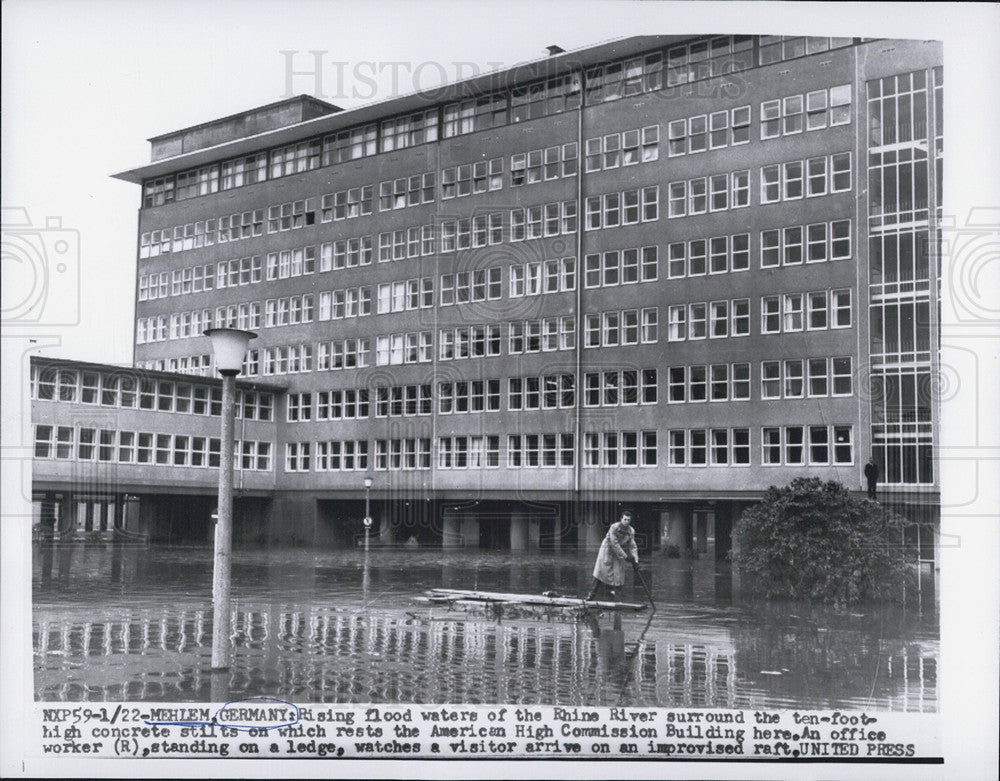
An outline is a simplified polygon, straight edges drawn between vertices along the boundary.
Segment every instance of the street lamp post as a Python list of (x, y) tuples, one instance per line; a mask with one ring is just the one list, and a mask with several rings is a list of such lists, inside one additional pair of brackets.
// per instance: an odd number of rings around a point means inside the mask
[(370, 513), (370, 491), (373, 481), (369, 476), (364, 479), (365, 493), (365, 515), (364, 519), (365, 535), (365, 551), (368, 552), (369, 548), (369, 541), (370, 529), (373, 523), (373, 520)]
[(220, 463), (217, 520), (214, 539), (212, 670), (228, 670), (231, 650), (229, 638), (233, 509), (234, 432), (235, 424), (235, 377), (240, 373), (249, 342), (256, 334), (243, 330), (227, 328), (213, 328), (203, 332), (212, 339), (216, 367), (223, 378)]

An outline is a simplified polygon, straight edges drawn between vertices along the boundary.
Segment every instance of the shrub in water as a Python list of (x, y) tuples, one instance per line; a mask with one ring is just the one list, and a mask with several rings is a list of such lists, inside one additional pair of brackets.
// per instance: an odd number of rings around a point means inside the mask
[(871, 600), (901, 600), (912, 566), (902, 546), (903, 519), (875, 502), (852, 497), (844, 486), (836, 482), (823, 482), (817, 478), (797, 478), (785, 488), (770, 487), (762, 502), (744, 511), (735, 526), (733, 562), (737, 566), (748, 594), (769, 599), (805, 600), (843, 606)]

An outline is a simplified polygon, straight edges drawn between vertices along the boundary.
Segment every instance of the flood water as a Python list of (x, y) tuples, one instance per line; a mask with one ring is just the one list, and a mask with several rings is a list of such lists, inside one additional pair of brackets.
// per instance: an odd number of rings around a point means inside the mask
[[(710, 559), (670, 559), (658, 553), (643, 557), (642, 575), (651, 589), (657, 610), (622, 614), (620, 630), (608, 612), (587, 620), (476, 615), (413, 600), (430, 587), (535, 593), (551, 590), (583, 596), (589, 587), (594, 554), (375, 548), (371, 551), (243, 550), (233, 554), (232, 669), (212, 675), (212, 549), (72, 543), (35, 547), (33, 567), (35, 697), (43, 701), (223, 701), (262, 694), (297, 703), (493, 703), (670, 707), (859, 709), (925, 712), (938, 710), (938, 618), (932, 590), (910, 596), (904, 606), (866, 606), (847, 613), (800, 605), (748, 603), (740, 599), (728, 567)], [(617, 598), (635, 602), (649, 601), (632, 576)]]

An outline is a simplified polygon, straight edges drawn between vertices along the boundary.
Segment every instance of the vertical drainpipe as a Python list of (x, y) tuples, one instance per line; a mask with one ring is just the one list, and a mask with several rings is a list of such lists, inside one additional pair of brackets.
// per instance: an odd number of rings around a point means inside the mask
[(577, 222), (576, 241), (575, 338), (575, 364), (574, 447), (575, 451), (574, 466), (574, 502), (579, 506), (580, 496), (581, 469), (583, 456), (582, 443), (582, 343), (583, 339), (582, 306), (582, 292), (584, 283), (583, 234), (584, 230), (583, 177), (585, 161), (585, 154), (583, 132), (583, 116), (585, 89), (584, 70), (581, 62), (579, 66), (580, 98), (577, 121), (577, 159), (578, 163), (576, 197)]
[[(441, 168), (441, 148), (445, 130), (444, 125), (445, 113), (443, 104), (438, 107), (438, 128), (437, 139), (434, 144), (434, 205), (432, 219), (432, 238), (434, 242), (433, 264), (434, 272), (433, 277), (435, 289), (438, 289), (432, 309), (432, 333), (431, 337), (432, 367), (430, 461), (431, 495), (432, 499), (430, 511), (434, 513), (439, 498), (436, 491), (437, 461), (437, 454), (436, 450), (437, 440), (439, 406), (437, 400), (439, 357), (439, 322), (440, 292), (438, 288), (440, 277), (441, 245), (437, 230), (440, 224)], [(421, 226), (421, 245), (423, 241), (423, 231)], [(441, 517), (443, 533), (443, 511)]]

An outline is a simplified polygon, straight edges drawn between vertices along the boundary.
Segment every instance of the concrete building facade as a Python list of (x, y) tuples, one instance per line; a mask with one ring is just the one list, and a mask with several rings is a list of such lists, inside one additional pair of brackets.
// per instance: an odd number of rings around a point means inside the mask
[[(859, 489), (868, 455), (880, 465), (884, 498), (933, 526), (939, 497), (935, 460), (938, 416), (931, 390), (938, 360), (938, 233), (942, 169), (942, 50), (935, 42), (769, 36), (648, 36), (603, 44), (446, 86), (436, 95), (409, 95), (347, 111), (305, 96), (153, 138), (151, 163), (116, 175), (143, 187), (138, 230), (134, 371), (173, 397), (154, 410), (179, 421), (164, 462), (123, 466), (128, 483), (165, 486), (163, 494), (202, 491), (214, 471), (188, 466), (190, 438), (210, 438), (211, 416), (178, 416), (179, 386), (214, 393), (208, 327), (231, 326), (257, 331), (243, 371), (245, 396), (269, 397), (270, 418), (247, 421), (256, 443), (267, 442), (266, 470), (246, 470), (248, 496), (259, 491), (262, 537), (324, 543), (355, 534), (368, 475), (384, 541), (522, 549), (596, 545), (622, 503), (635, 507), (641, 544), (703, 548), (708, 537), (723, 554), (734, 517), (770, 486), (813, 475)], [(50, 450), (35, 451), (39, 485), (54, 490), (62, 476), (57, 431)], [(51, 398), (34, 397), (40, 426), (62, 399), (58, 387)], [(38, 361), (35, 374), (64, 370)]]

